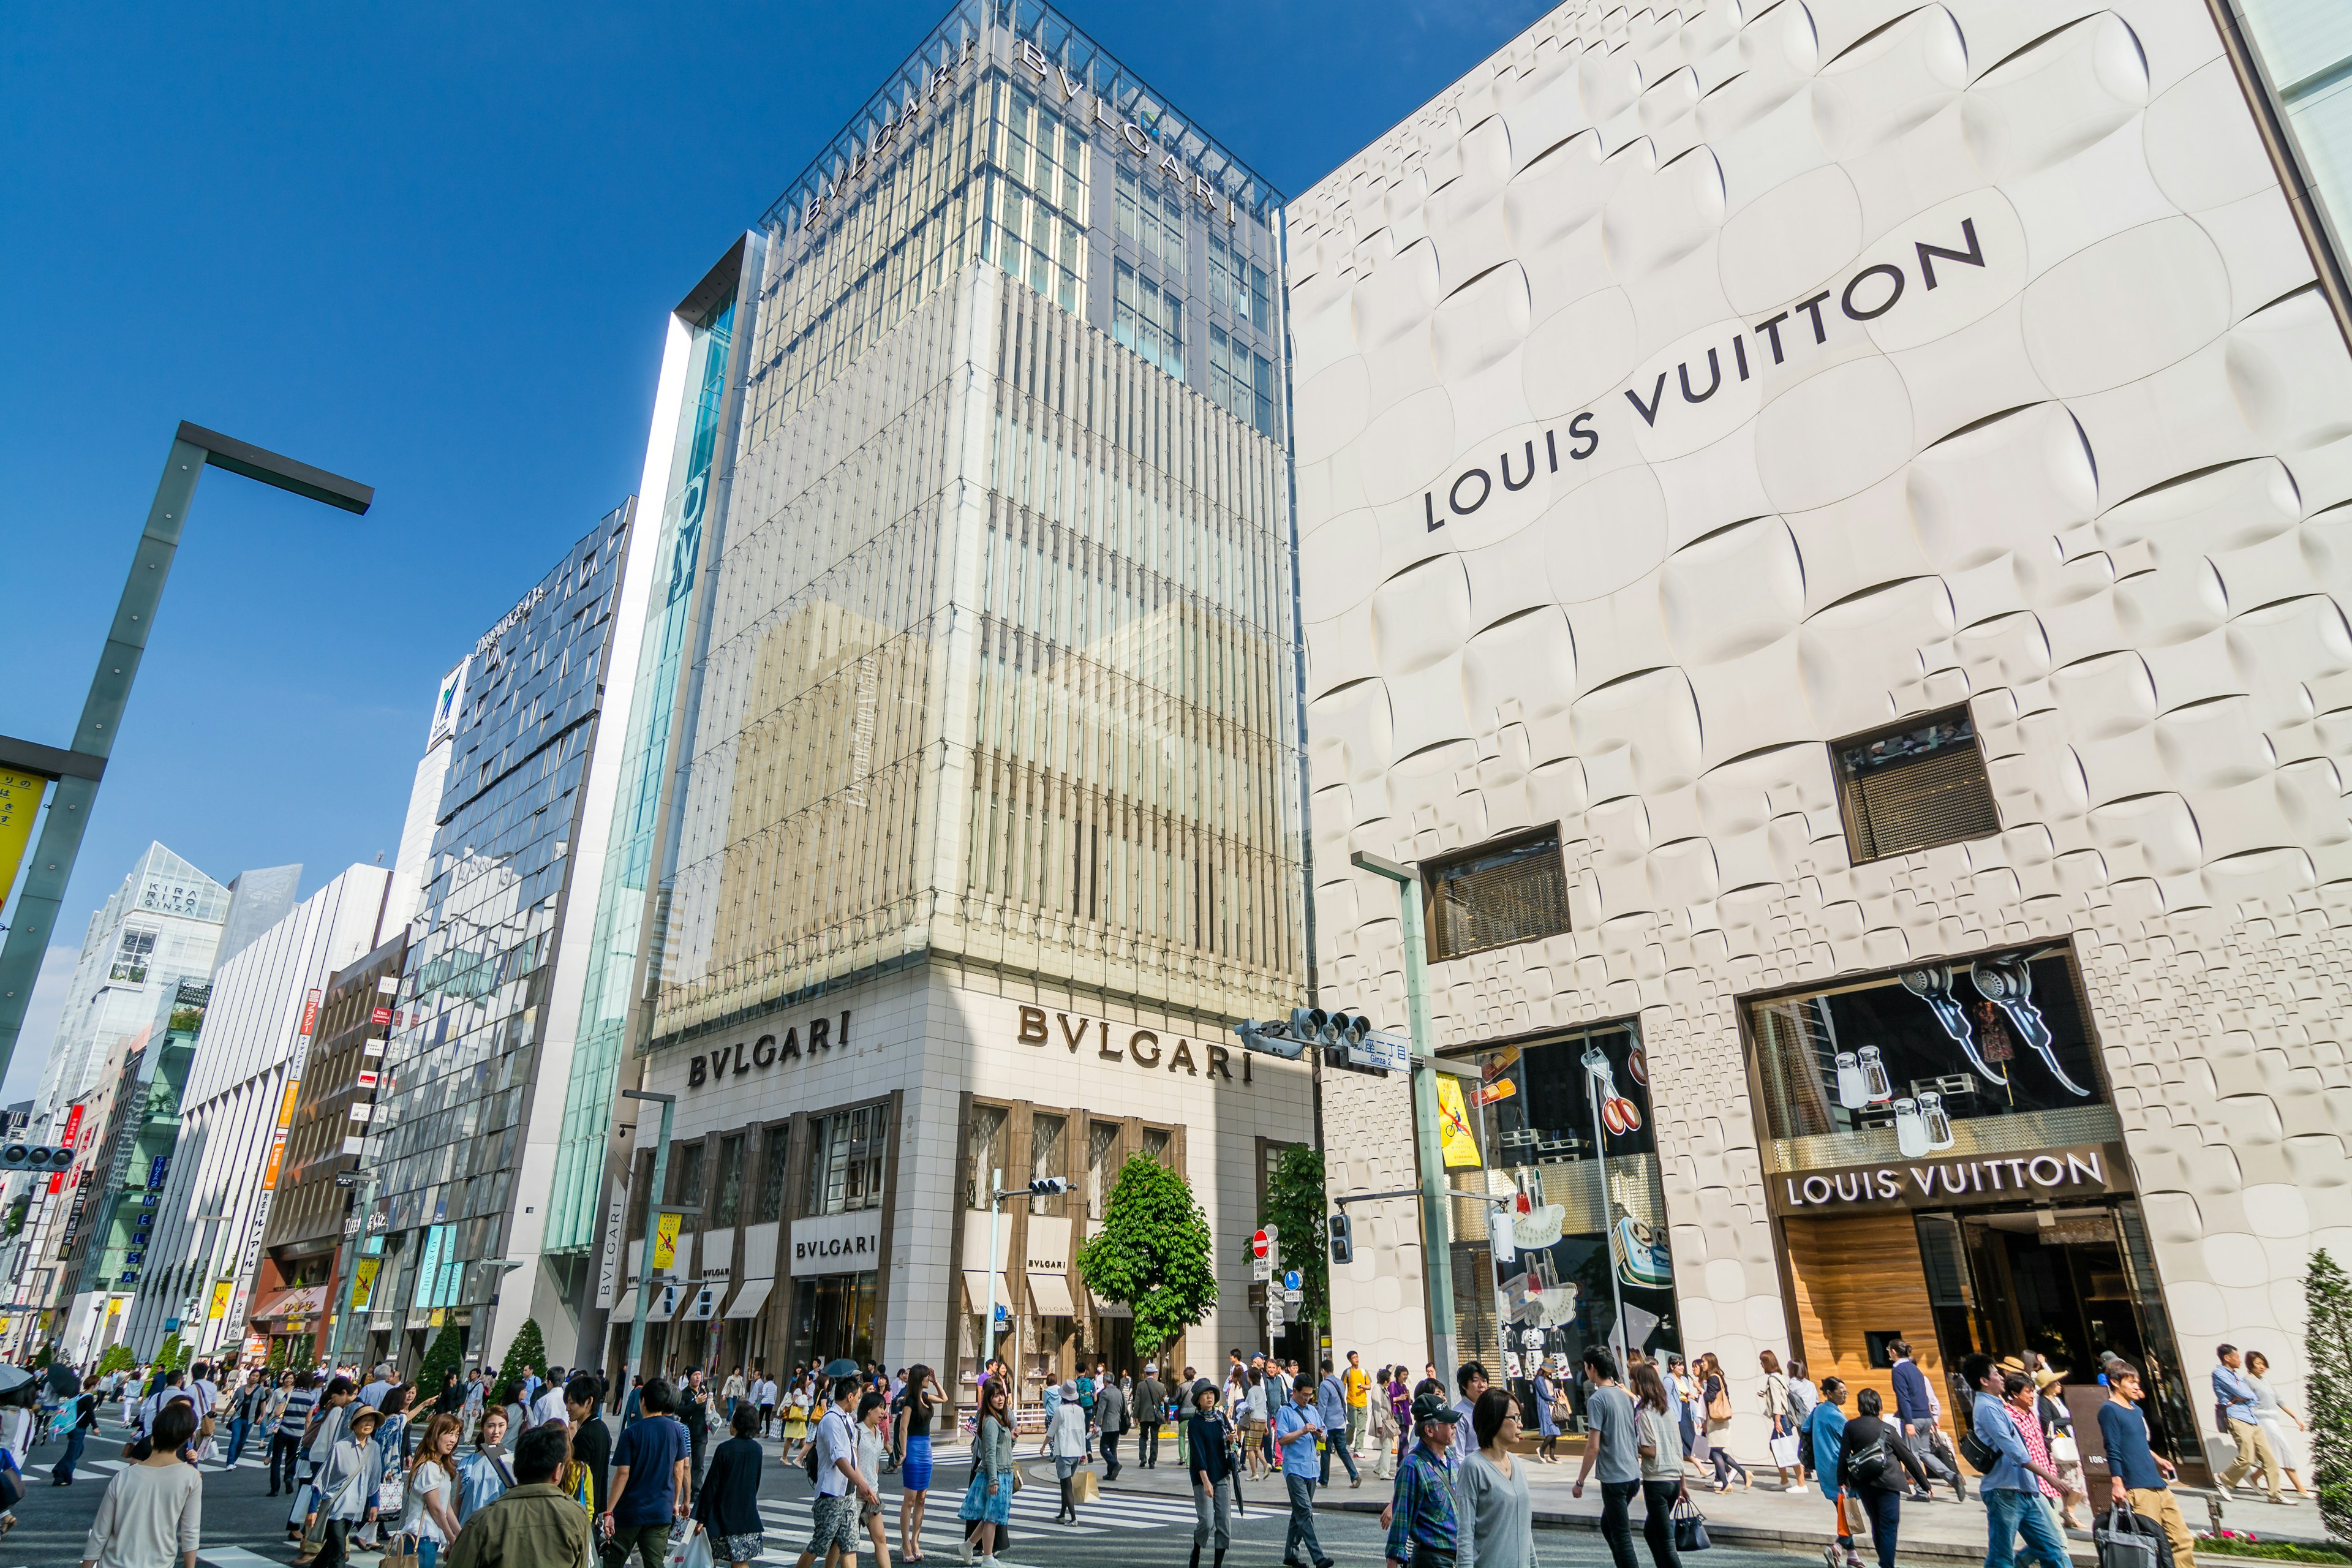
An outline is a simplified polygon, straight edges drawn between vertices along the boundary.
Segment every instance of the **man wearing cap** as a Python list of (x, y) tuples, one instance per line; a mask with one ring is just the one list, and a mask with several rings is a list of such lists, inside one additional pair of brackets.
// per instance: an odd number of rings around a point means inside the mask
[(1142, 1378), (1138, 1380), (1133, 1390), (1133, 1417), (1140, 1428), (1138, 1443), (1138, 1457), (1142, 1468), (1155, 1468), (1159, 1447), (1160, 1431), (1164, 1420), (1167, 1397), (1166, 1389), (1159, 1380), (1157, 1363), (1146, 1363)]
[(1419, 1440), (1399, 1468), (1392, 1500), (1387, 1514), (1386, 1561), (1389, 1568), (1442, 1568), (1454, 1563), (1458, 1550), (1458, 1521), (1453, 1458), (1458, 1412), (1444, 1402), (1442, 1393), (1416, 1394), (1410, 1415)]

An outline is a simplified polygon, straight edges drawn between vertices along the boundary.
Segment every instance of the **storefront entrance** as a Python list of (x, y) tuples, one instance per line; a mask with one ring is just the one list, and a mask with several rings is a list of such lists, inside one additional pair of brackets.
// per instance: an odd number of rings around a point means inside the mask
[(865, 1364), (875, 1353), (874, 1321), (877, 1274), (870, 1270), (803, 1279), (795, 1282), (791, 1325), (791, 1347), (786, 1364), (817, 1364), (843, 1357)]
[(2091, 1481), (2105, 1485), (2096, 1419), (2103, 1357), (2119, 1354), (2142, 1368), (2152, 1444), (2192, 1478), (2205, 1471), (2188, 1391), (2072, 952), (2062, 943), (1987, 955), (1750, 1002), (1746, 1008), (1769, 1205), (1780, 1238), (1792, 1347), (1816, 1382), (1830, 1374), (1892, 1399), (1893, 1346), (1904, 1342), (1943, 1403), (1949, 1434), (1963, 1430), (1971, 1395), (1956, 1375), (1965, 1355), (2043, 1359), (2061, 1374)]

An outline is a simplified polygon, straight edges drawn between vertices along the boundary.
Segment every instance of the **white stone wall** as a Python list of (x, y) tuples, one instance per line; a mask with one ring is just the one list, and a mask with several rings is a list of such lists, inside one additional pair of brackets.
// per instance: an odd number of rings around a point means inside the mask
[[(1653, 12), (1566, 5), (1310, 191), (1290, 213), (1298, 478), (1322, 973), (1327, 995), (1402, 1016), (1394, 896), (1346, 865), (1351, 848), (1419, 858), (1531, 824), (1559, 823), (1574, 892), (1572, 934), (1435, 967), (1433, 1011), (1446, 1044), (1636, 1015), (1648, 1039), (1686, 1344), (1740, 1372), (1787, 1341), (1736, 1016), (1746, 993), (2028, 940), (2074, 937), (2187, 1366), (2200, 1377), (2219, 1338), (2261, 1348), (2300, 1396), (2300, 1270), (2312, 1245), (2352, 1250), (2352, 1078), (2343, 1056), (2352, 857), (2342, 769), (2352, 746), (2352, 364), (2205, 5), (2197, 0), (1787, 2)], [(1824, 742), (1965, 699), (1984, 742), (2003, 826), (1995, 838), (1851, 866)]]

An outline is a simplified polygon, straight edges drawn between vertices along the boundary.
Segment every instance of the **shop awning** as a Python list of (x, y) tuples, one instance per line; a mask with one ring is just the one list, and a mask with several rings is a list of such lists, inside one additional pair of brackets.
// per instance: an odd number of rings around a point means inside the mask
[(633, 1321), (638, 1291), (637, 1286), (632, 1283), (624, 1291), (611, 1310), (610, 1321), (615, 1323)]
[(1089, 1295), (1096, 1315), (1103, 1319), (1131, 1319), (1133, 1315), (1131, 1306), (1098, 1296)]
[(656, 1287), (648, 1300), (646, 1319), (646, 1322), (661, 1322), (668, 1321), (680, 1304), (688, 1299), (683, 1289), (676, 1286)]
[(247, 1317), (256, 1321), (294, 1317), (310, 1317), (318, 1315), (325, 1310), (328, 1287), (320, 1285), (284, 1290), (266, 1299)]
[(1059, 1273), (1032, 1272), (1026, 1277), (1040, 1317), (1076, 1317), (1075, 1306), (1066, 1276)]
[[(990, 1295), (989, 1272), (979, 1269), (964, 1269), (962, 1273), (970, 1313), (976, 1315), (985, 1311)], [(1000, 1272), (995, 1277), (994, 1300), (1009, 1311), (1013, 1308), (1013, 1299), (1003, 1275)]]
[(756, 1316), (764, 1306), (775, 1282), (772, 1279), (754, 1279), (745, 1280), (722, 1315), (725, 1320), (749, 1319)]

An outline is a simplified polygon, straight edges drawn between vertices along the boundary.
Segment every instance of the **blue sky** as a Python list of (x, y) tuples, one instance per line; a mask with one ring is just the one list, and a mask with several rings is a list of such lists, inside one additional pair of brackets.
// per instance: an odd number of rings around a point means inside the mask
[[(68, 901), (63, 931), (79, 931), (152, 837), (225, 879), (245, 866), (303, 861), (305, 894), (349, 863), (393, 852), (437, 676), (636, 480), (664, 315), (945, 10), (944, 3), (662, 6), (250, 5), (16, 7), (0, 46), (0, 510), (6, 545), (0, 595), (8, 647), (0, 731), (60, 744), (70, 731), (175, 424), (185, 417), (375, 485), (377, 507), (359, 521), (214, 470), (205, 479)], [(1301, 191), (1542, 14), (1536, 4), (1072, 4), (1066, 14), (1279, 186)], [(53, 984), (29, 1024), (2, 1099), (26, 1093), (53, 1019)]]

